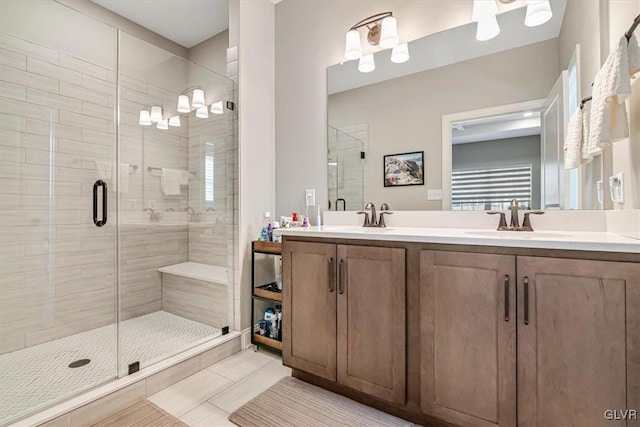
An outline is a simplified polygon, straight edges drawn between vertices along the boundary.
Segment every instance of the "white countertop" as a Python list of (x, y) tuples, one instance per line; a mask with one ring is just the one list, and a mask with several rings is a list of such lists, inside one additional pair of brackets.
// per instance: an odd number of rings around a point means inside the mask
[(352, 226), (341, 226), (332, 225), (316, 227), (281, 229), (273, 230), (276, 235), (304, 237), (369, 240), (393, 241), (490, 246), (532, 248), (612, 252), (640, 253), (640, 240), (614, 233), (606, 232), (560, 231), (550, 231), (516, 232), (479, 229), (408, 227), (368, 228)]

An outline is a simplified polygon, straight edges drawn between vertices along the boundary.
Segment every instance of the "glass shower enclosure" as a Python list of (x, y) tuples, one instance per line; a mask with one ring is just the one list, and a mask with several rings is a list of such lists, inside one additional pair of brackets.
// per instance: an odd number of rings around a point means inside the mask
[[(231, 80), (53, 1), (3, 1), (0, 26), (0, 426), (9, 423), (222, 335), (223, 330), (233, 329), (233, 190), (236, 114), (233, 105), (237, 90)], [(197, 99), (201, 90), (203, 108), (178, 112), (178, 98), (184, 94), (192, 105)]]
[[(364, 183), (365, 167), (365, 142), (351, 134), (328, 125), (328, 178), (329, 210), (361, 210), (365, 204), (365, 187)], [(354, 129), (357, 133), (366, 135), (369, 130)]]

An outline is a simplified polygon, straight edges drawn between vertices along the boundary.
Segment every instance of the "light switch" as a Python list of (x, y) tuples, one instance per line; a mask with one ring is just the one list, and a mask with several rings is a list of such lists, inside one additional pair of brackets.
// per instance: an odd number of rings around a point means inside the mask
[(427, 191), (427, 199), (431, 201), (443, 200), (442, 199), (442, 190), (440, 189), (432, 189)]

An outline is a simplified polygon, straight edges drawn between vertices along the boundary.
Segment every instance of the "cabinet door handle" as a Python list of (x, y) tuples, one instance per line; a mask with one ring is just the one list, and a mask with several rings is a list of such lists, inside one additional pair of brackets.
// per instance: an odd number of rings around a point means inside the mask
[(343, 272), (344, 260), (340, 259), (339, 263), (338, 274), (338, 278), (339, 294), (343, 294), (344, 292), (344, 277)]
[(509, 291), (510, 284), (510, 277), (509, 275), (505, 275), (504, 282), (504, 290), (505, 306), (504, 319), (505, 321), (509, 321), (510, 309), (510, 296), (509, 294), (510, 290)]
[(523, 280), (524, 288), (524, 324), (527, 325), (529, 324), (529, 278), (525, 276)]
[(328, 261), (328, 269), (327, 282), (329, 294), (330, 293), (334, 291), (334, 284), (335, 274), (333, 266), (334, 266), (334, 260), (331, 256)]

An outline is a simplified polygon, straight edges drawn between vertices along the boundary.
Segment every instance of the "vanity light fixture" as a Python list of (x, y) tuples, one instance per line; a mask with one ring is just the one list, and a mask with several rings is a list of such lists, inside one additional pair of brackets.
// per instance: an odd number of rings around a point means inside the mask
[(150, 126), (152, 123), (149, 110), (141, 110), (140, 112), (139, 121), (139, 125), (146, 126)]
[(196, 117), (199, 118), (205, 118), (205, 119), (209, 117), (208, 113), (208, 109), (206, 105), (203, 107), (201, 107), (196, 110)]
[(373, 53), (371, 53), (360, 57), (358, 66), (358, 70), (363, 73), (366, 73), (371, 72), (375, 70), (375, 64), (374, 57)]
[(201, 89), (194, 89), (193, 92), (192, 98), (192, 102), (191, 104), (194, 109), (206, 108), (205, 97), (204, 91)]
[(496, 16), (498, 12), (498, 6), (495, 0), (473, 0), (472, 20), (477, 23), (476, 39), (479, 41), (486, 41), (495, 37), (500, 33), (500, 29), (497, 20)]
[(191, 109), (189, 99), (190, 98), (186, 95), (183, 94), (178, 96), (178, 102), (177, 111), (180, 113), (190, 113)]
[(395, 63), (404, 63), (410, 59), (408, 48), (408, 43), (403, 43), (395, 46), (392, 50), (391, 61)]
[(212, 114), (217, 114), (219, 115), (224, 113), (223, 103), (222, 101), (218, 101), (211, 104), (211, 108), (210, 110)]
[(159, 106), (153, 106), (151, 107), (150, 120), (153, 122), (160, 122), (162, 119), (162, 108)]
[(526, 0), (527, 6), (525, 21), (525, 25), (529, 27), (533, 27), (541, 25), (545, 23), (551, 19), (553, 15), (551, 8), (550, 2), (547, 0)]
[(175, 127), (179, 127), (181, 126), (180, 117), (179, 115), (175, 115), (175, 116), (170, 117), (168, 121), (168, 125), (171, 126)]
[(163, 119), (157, 122), (157, 129), (163, 130), (167, 130), (168, 128), (168, 119)]
[(391, 57), (392, 62), (397, 63), (405, 62), (409, 59), (408, 48), (406, 42), (402, 47), (398, 47), (399, 40), (397, 26), (397, 21), (392, 12), (382, 12), (364, 19), (352, 26), (346, 34), (345, 41), (345, 48), (344, 59), (351, 60), (359, 59), (358, 70), (365, 73), (375, 70), (375, 61), (372, 53), (363, 56), (363, 53), (359, 29), (365, 27), (368, 29), (367, 36), (368, 43), (373, 46), (379, 46), (383, 49), (387, 49), (394, 48)]

